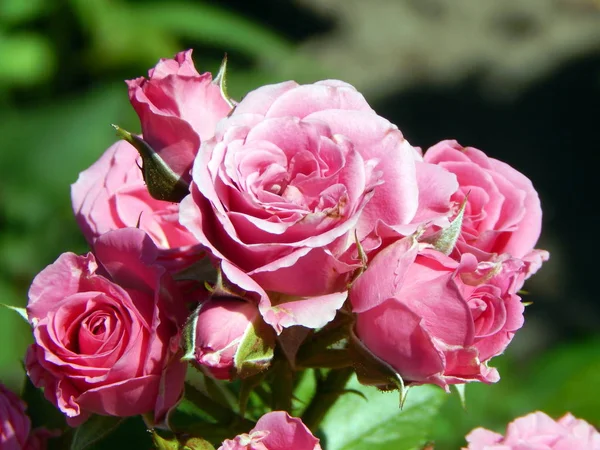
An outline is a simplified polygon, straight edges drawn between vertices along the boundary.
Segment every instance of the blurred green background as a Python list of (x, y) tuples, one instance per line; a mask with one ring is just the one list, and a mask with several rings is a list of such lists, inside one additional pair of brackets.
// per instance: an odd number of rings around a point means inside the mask
[[(599, 220), (597, 176), (597, 137), (600, 97), (600, 3), (596, 0), (506, 0), (502, 2), (467, 0), (352, 0), (169, 1), (165, 0), (0, 0), (0, 303), (23, 306), (32, 277), (64, 251), (86, 252), (86, 245), (77, 228), (70, 207), (69, 186), (115, 139), (111, 122), (135, 132), (140, 128), (129, 102), (123, 80), (144, 75), (159, 59), (193, 47), (197, 70), (216, 72), (225, 51), (229, 57), (228, 91), (237, 99), (258, 85), (290, 79), (305, 83), (328, 77), (342, 79), (356, 85), (379, 113), (397, 124), (412, 144), (426, 148), (441, 139), (454, 138), (513, 165), (531, 178), (541, 195), (545, 216), (540, 247), (549, 249), (553, 258), (528, 285), (526, 324), (505, 355), (495, 360), (503, 379), (495, 386), (468, 386), (466, 412), (452, 395), (443, 407), (431, 437), (439, 449), (459, 448), (467, 431), (480, 424), (500, 431), (511, 418), (540, 408), (557, 417), (568, 410), (600, 427), (600, 304), (595, 293), (595, 241)], [(27, 325), (13, 312), (0, 309), (0, 380), (17, 391), (23, 380), (22, 358), (31, 339)]]

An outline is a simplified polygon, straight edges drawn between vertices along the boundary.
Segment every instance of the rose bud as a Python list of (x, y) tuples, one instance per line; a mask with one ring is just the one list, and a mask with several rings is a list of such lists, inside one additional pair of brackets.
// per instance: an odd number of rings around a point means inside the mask
[(262, 416), (257, 422), (255, 427), (249, 433), (238, 435), (234, 439), (224, 441), (218, 450), (287, 450), (291, 449), (298, 450), (322, 450), (319, 441), (303, 423), (299, 418), (291, 417), (286, 411), (273, 411)]
[(466, 437), (469, 447), (463, 447), (463, 450), (490, 450), (494, 449), (509, 450), (534, 449), (547, 450), (600, 450), (600, 433), (591, 425), (583, 420), (576, 418), (569, 413), (556, 421), (544, 413), (538, 411), (516, 419), (507, 426), (506, 436), (481, 428), (474, 429)]
[(177, 53), (174, 59), (161, 59), (155, 67), (148, 72), (148, 79), (141, 77), (127, 81), (130, 101), (140, 119), (144, 141), (172, 172), (178, 178), (187, 183), (191, 180), (189, 173), (194, 159), (202, 142), (213, 137), (217, 122), (228, 115), (234, 104), (228, 97), (224, 89), (224, 82), (226, 66), (225, 60), (217, 77), (213, 81), (211, 73), (199, 74), (195, 68), (192, 59), (192, 50)]
[(385, 248), (370, 263), (367, 269), (352, 285), (349, 295), (356, 321), (355, 333), (361, 345), (391, 368), (408, 384), (436, 384), (448, 390), (448, 385), (473, 381), (494, 382), (500, 379), (497, 371), (487, 366), (489, 359), (503, 352), (515, 333), (523, 324), (523, 306), (516, 292), (522, 282), (523, 263), (519, 260), (499, 261), (492, 263), (479, 263), (472, 254), (464, 254), (459, 262), (434, 249), (420, 249), (413, 236), (408, 237)]
[(185, 346), (187, 350), (185, 359), (193, 360), (215, 378), (225, 380), (230, 380), (237, 377), (243, 378), (264, 370), (268, 367), (273, 356), (274, 342), (274, 331), (263, 321), (256, 304), (234, 297), (219, 297), (210, 299), (199, 305), (191, 317), (186, 328), (186, 341)]

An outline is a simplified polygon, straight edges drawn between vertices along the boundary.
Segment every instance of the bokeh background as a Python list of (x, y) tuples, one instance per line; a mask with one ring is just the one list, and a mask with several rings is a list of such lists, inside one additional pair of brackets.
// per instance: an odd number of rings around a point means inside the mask
[[(556, 417), (568, 410), (600, 427), (600, 303), (596, 293), (599, 214), (598, 163), (600, 119), (600, 1), (596, 0), (262, 0), (175, 0), (0, 0), (0, 303), (24, 306), (31, 278), (64, 251), (87, 252), (70, 210), (69, 186), (115, 139), (111, 122), (135, 132), (140, 126), (129, 104), (124, 80), (144, 75), (159, 59), (193, 47), (197, 70), (216, 72), (225, 51), (229, 58), (228, 90), (237, 99), (258, 85), (290, 79), (305, 83), (325, 78), (339, 78), (356, 85), (380, 114), (397, 124), (411, 143), (426, 149), (441, 139), (452, 138), (509, 163), (530, 177), (540, 193), (544, 211), (544, 231), (539, 246), (551, 251), (551, 259), (528, 284), (526, 323), (505, 355), (494, 359), (503, 379), (494, 386), (467, 386), (467, 410), (463, 410), (456, 396), (449, 396), (430, 435), (438, 450), (460, 448), (466, 432), (479, 424), (500, 431), (514, 417), (541, 408)], [(31, 339), (28, 327), (12, 310), (0, 309), (0, 380), (17, 391), (23, 380), (22, 358)]]

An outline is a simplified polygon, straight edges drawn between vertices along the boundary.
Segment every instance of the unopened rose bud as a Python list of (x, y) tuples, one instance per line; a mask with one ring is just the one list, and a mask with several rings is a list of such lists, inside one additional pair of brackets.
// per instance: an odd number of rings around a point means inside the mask
[(259, 372), (267, 368), (273, 355), (274, 341), (274, 331), (267, 325), (263, 321), (256, 304), (236, 298), (216, 298), (208, 301), (199, 306), (188, 325), (187, 340), (187, 359), (194, 359), (198, 365), (204, 368), (214, 377), (218, 379), (228, 380), (238, 377), (245, 377)]
[(229, 98), (225, 90), (226, 60), (222, 64), (221, 69), (214, 80), (210, 72), (199, 73), (194, 66), (192, 58), (192, 50), (177, 53), (173, 59), (161, 59), (155, 67), (148, 72), (148, 77), (140, 77), (127, 81), (129, 99), (139, 118), (142, 132), (145, 141), (177, 176), (187, 183), (191, 181), (190, 171), (201, 144), (214, 136), (217, 123), (231, 112), (235, 102)]

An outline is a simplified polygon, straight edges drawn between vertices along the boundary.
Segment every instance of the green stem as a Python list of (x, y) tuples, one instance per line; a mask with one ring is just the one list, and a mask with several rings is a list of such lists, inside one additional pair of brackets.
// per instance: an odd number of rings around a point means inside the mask
[(310, 428), (315, 433), (326, 414), (340, 396), (345, 393), (344, 388), (354, 371), (352, 367), (339, 369), (332, 369), (323, 380), (318, 380), (315, 394), (302, 416), (302, 420), (306, 426)]
[(273, 376), (271, 383), (272, 400), (271, 402), (272, 410), (283, 410), (291, 413), (293, 391), (294, 385), (294, 374), (289, 363), (284, 357), (274, 363), (273, 372)]

